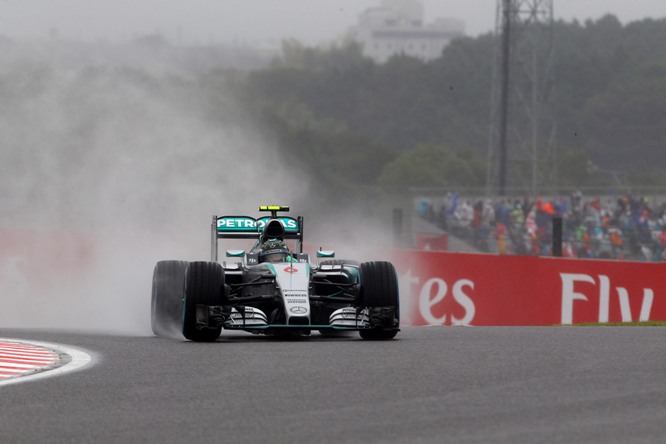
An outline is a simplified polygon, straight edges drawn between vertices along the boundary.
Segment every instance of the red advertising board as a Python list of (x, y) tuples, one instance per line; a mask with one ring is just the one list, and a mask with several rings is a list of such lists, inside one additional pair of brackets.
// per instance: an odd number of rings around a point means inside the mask
[(76, 280), (94, 257), (92, 240), (84, 235), (59, 231), (34, 230), (9, 228), (0, 227), (0, 294), (17, 293), (19, 289), (23, 292), (34, 291), (42, 291), (53, 287), (53, 281)]
[(399, 276), (403, 323), (411, 325), (468, 325), (487, 326), (546, 325), (649, 320), (666, 320), (666, 263), (652, 263), (551, 258), (540, 257), (393, 250), (392, 261), (396, 266)]

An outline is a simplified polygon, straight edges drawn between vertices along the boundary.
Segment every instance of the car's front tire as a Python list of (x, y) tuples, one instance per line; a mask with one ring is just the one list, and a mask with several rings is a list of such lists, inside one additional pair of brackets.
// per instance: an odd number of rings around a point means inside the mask
[(215, 262), (191, 262), (187, 268), (185, 275), (185, 286), (183, 306), (182, 331), (185, 338), (197, 342), (213, 342), (220, 336), (221, 327), (211, 327), (207, 325), (197, 324), (197, 305), (205, 309), (209, 306), (220, 306), (224, 304), (224, 271), (221, 265)]
[(399, 296), (397, 276), (394, 266), (388, 262), (377, 261), (375, 262), (365, 262), (360, 265), (359, 271), (360, 287), (358, 305), (363, 308), (368, 308), (371, 328), (359, 331), (361, 338), (368, 340), (386, 340), (393, 339), (399, 331)]
[(182, 316), (182, 309), (185, 271), (188, 265), (188, 261), (170, 260), (165, 260), (157, 263), (154, 269), (152, 286), (151, 309), (151, 327), (154, 334), (158, 336), (179, 336)]

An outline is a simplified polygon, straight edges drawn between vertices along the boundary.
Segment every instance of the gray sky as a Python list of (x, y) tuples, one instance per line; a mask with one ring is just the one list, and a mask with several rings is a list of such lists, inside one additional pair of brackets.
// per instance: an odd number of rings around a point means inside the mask
[[(101, 38), (113, 41), (122, 42), (136, 36), (159, 32), (171, 40), (186, 43), (238, 42), (251, 43), (292, 37), (309, 44), (332, 40), (356, 23), (359, 14), (366, 8), (379, 5), (379, 0), (0, 0), (0, 35), (16, 38), (35, 38), (47, 36), (51, 30), (57, 30), (59, 37), (90, 41)], [(589, 18), (597, 19), (607, 13), (615, 14), (624, 23), (648, 17), (655, 18), (666, 18), (666, 0), (554, 0), (555, 18), (584, 21)], [(453, 17), (465, 21), (468, 35), (477, 35), (494, 29), (497, 0), (422, 0), (425, 6), (427, 23), (436, 17)]]

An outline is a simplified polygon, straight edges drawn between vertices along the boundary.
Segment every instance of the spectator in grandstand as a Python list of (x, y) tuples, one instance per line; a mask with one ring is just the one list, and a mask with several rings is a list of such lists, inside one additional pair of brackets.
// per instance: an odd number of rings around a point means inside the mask
[[(627, 195), (616, 198), (585, 198), (580, 190), (576, 190), (568, 197), (544, 198), (533, 200), (526, 198), (475, 199), (474, 207), (456, 193), (450, 193), (437, 202), (439, 206), (418, 205), (417, 210), (421, 217), (434, 220), (436, 224), (457, 236), (473, 241), (479, 250), (518, 254), (549, 255), (552, 244), (552, 218), (556, 216), (563, 218), (563, 255), (567, 257), (628, 259), (633, 260), (666, 260), (666, 201), (655, 210), (651, 208), (648, 199)], [(494, 238), (496, 246), (489, 245), (488, 240)]]
[(666, 224), (661, 225), (661, 230), (658, 235), (658, 240), (659, 256), (660, 260), (665, 261), (666, 261)]
[(620, 229), (616, 227), (612, 226), (608, 230), (608, 234), (611, 245), (612, 251), (612, 257), (619, 259), (624, 259), (623, 252), (623, 246), (622, 233)]
[(506, 240), (507, 234), (507, 228), (505, 224), (500, 220), (498, 220), (495, 227), (495, 237), (497, 242), (498, 250), (498, 254), (506, 254), (507, 252)]

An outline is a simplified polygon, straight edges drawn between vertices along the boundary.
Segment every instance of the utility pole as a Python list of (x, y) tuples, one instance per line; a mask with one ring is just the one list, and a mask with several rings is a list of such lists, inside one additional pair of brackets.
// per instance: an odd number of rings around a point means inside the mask
[(502, 69), (500, 111), (500, 118), (499, 159), (499, 179), (498, 194), (503, 197), (506, 192), (506, 184), (507, 144), (508, 119), (509, 109), (509, 100), (511, 49), (511, 31), (512, 13), (511, 8), (512, 4), (512, 0), (499, 0), (504, 2), (502, 14), (502, 52), (501, 65)]
[[(488, 149), (487, 193), (505, 196), (509, 182), (514, 192), (522, 191), (537, 195), (540, 186), (557, 186), (554, 144), (555, 128), (547, 106), (551, 87), (549, 71), (551, 63), (553, 19), (553, 0), (497, 0), (496, 26), (495, 31), (497, 42), (493, 67), (489, 142)], [(542, 135), (545, 129), (549, 134), (549, 140)]]

